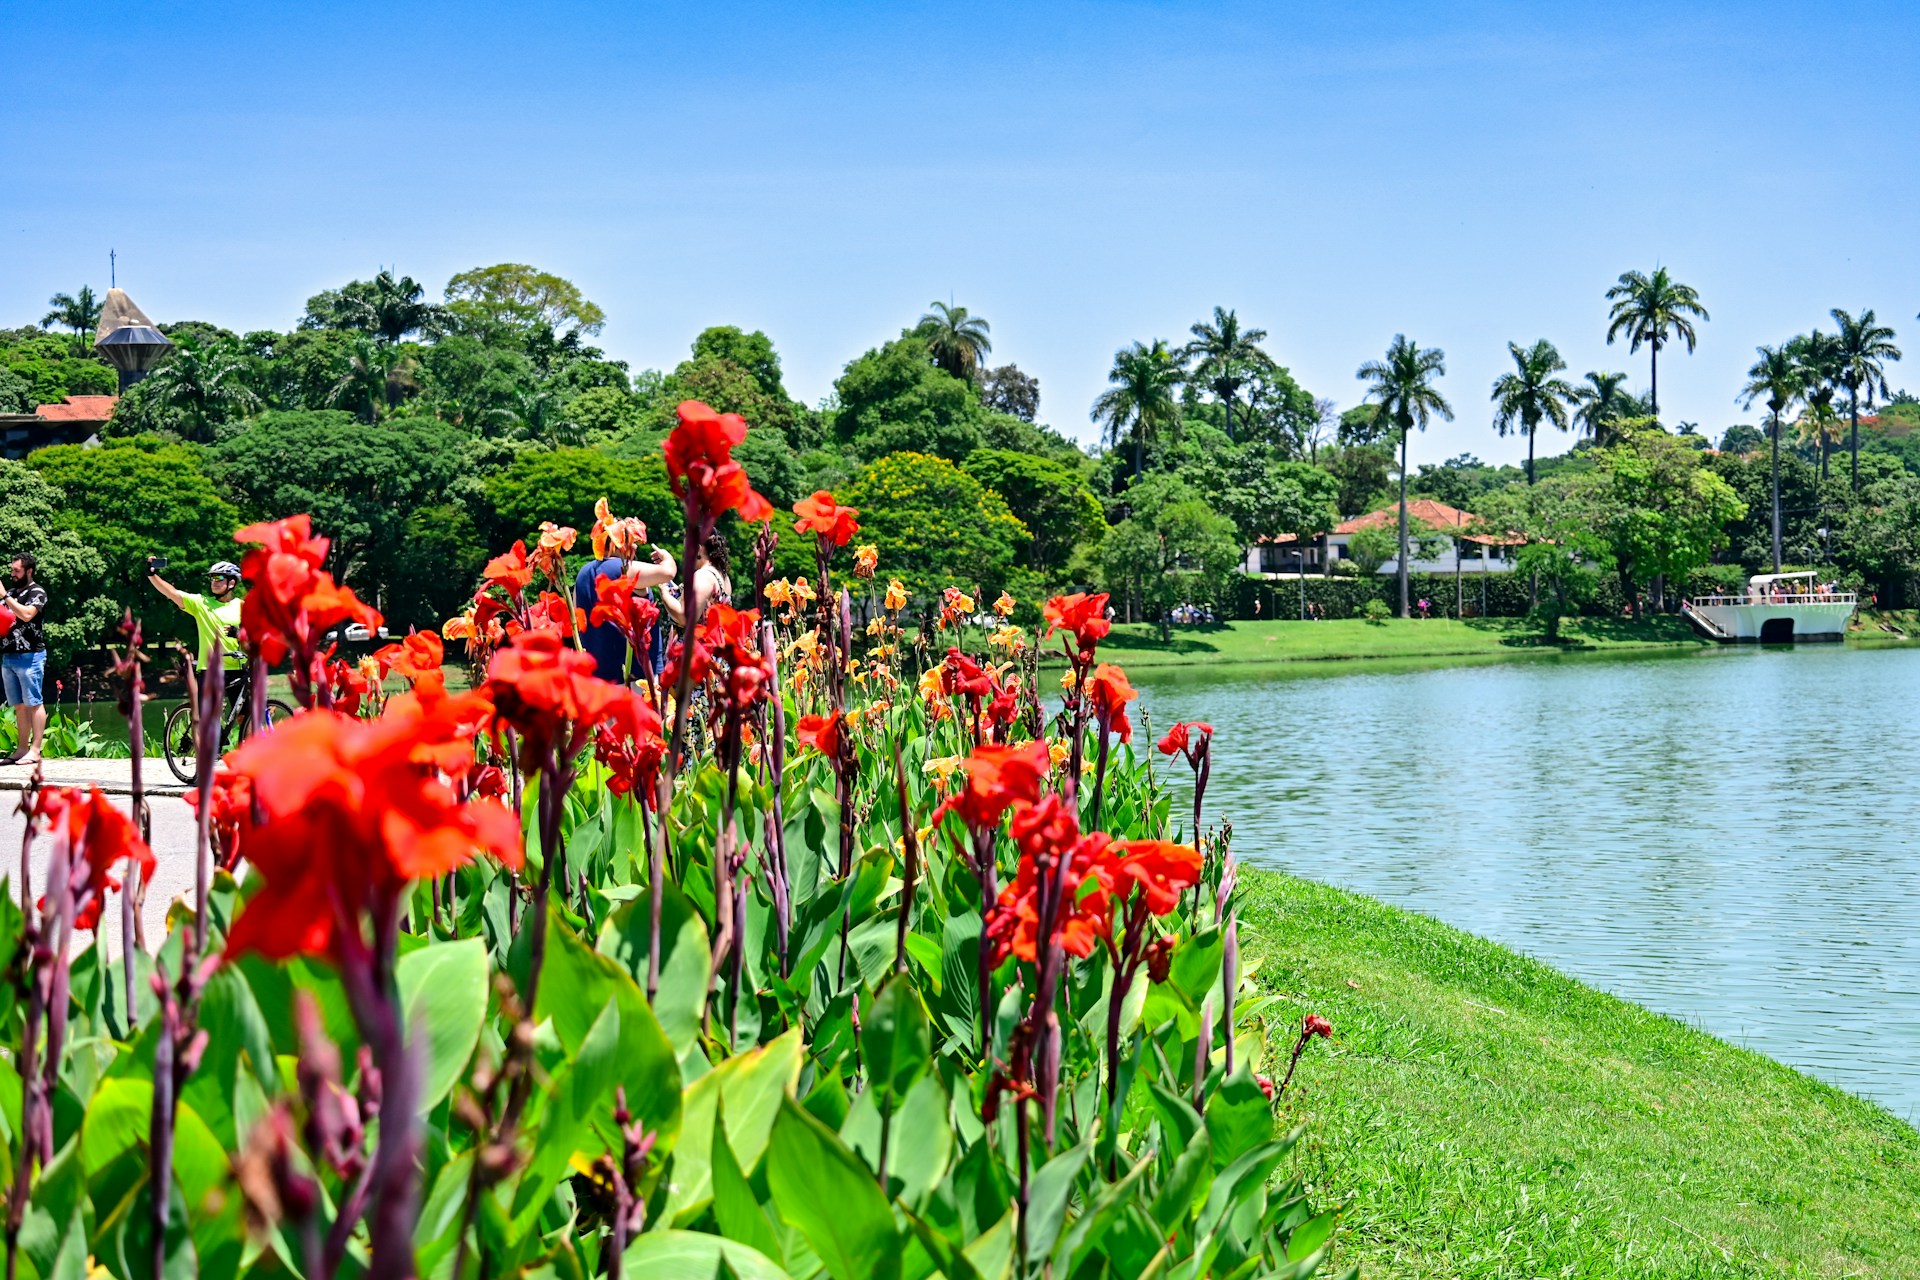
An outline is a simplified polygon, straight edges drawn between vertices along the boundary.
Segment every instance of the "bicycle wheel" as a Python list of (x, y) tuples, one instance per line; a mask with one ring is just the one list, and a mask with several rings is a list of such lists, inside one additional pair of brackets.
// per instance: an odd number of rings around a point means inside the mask
[(296, 713), (295, 708), (280, 699), (270, 699), (266, 705), (265, 723), (262, 731), (270, 731), (279, 724), (293, 717)]
[(195, 726), (190, 707), (183, 704), (169, 711), (164, 721), (161, 748), (169, 769), (183, 785), (193, 786), (197, 780), (197, 758)]

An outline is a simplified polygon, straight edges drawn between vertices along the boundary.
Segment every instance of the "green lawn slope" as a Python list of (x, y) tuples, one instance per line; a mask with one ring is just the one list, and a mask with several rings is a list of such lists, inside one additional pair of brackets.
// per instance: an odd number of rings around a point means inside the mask
[(1543, 965), (1429, 919), (1352, 894), (1272, 873), (1249, 873), (1244, 948), (1263, 988), (1333, 1020), (1334, 1040), (1313, 1045), (1284, 1101), (1287, 1123), (1307, 1126), (1300, 1159), (1321, 1203), (1344, 1204), (1343, 1251), (1368, 1277), (1920, 1277), (1920, 1134), (1878, 1107), (1674, 1021), (1590, 989)]
[(1101, 646), (1101, 654), (1130, 668), (1203, 663), (1279, 663), (1303, 661), (1469, 657), (1495, 658), (1583, 650), (1621, 650), (1703, 646), (1685, 622), (1672, 616), (1636, 622), (1626, 619), (1570, 618), (1563, 629), (1563, 644), (1550, 645), (1522, 619), (1393, 619), (1377, 622), (1355, 619), (1315, 621), (1244, 621), (1174, 628), (1170, 640), (1162, 640), (1158, 628), (1147, 624), (1121, 624)]

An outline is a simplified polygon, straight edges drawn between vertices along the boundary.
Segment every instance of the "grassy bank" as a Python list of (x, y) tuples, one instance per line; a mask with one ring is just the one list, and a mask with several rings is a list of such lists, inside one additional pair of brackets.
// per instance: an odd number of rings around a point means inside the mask
[(1174, 628), (1170, 640), (1162, 640), (1158, 628), (1147, 624), (1121, 624), (1101, 647), (1128, 668), (1195, 663), (1272, 663), (1345, 660), (1523, 656), (1551, 652), (1692, 647), (1705, 645), (1680, 618), (1665, 617), (1643, 621), (1589, 618), (1567, 621), (1560, 646), (1548, 644), (1521, 619), (1417, 620), (1244, 621)]
[(1246, 951), (1264, 988), (1286, 997), (1281, 1007), (1327, 1014), (1336, 1030), (1326, 1053), (1316, 1045), (1285, 1101), (1290, 1121), (1307, 1125), (1303, 1168), (1326, 1203), (1345, 1203), (1346, 1258), (1374, 1277), (1920, 1277), (1920, 1134), (1880, 1109), (1762, 1057), (1593, 990), (1501, 947), (1370, 899), (1271, 873), (1250, 875)]

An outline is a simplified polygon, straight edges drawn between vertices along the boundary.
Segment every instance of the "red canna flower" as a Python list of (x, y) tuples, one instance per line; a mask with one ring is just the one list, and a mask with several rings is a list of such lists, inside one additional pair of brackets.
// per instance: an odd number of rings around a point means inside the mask
[(412, 683), (427, 679), (443, 679), (444, 645), (439, 635), (429, 632), (411, 632), (402, 642), (386, 645), (372, 654), (383, 675), (397, 674)]
[(766, 520), (773, 515), (772, 505), (753, 489), (744, 468), (731, 458), (732, 449), (744, 441), (748, 426), (738, 414), (719, 414), (702, 402), (688, 400), (677, 406), (678, 423), (663, 445), (670, 487), (693, 512), (708, 519), (733, 510), (750, 523)]
[(524, 541), (517, 540), (509, 551), (489, 561), (482, 573), (485, 584), (503, 589), (510, 595), (517, 595), (525, 591), (533, 582), (534, 570), (529, 561)]
[(811, 714), (801, 718), (797, 727), (797, 736), (800, 744), (817, 750), (830, 761), (837, 760), (841, 749), (844, 720), (839, 712), (824, 715)]
[(1086, 690), (1092, 711), (1102, 733), (1117, 732), (1120, 742), (1131, 742), (1132, 727), (1126, 711), (1126, 704), (1136, 699), (1138, 694), (1130, 685), (1123, 670), (1116, 665), (1103, 663), (1096, 667), (1086, 682)]
[[(218, 864), (231, 872), (241, 859), (240, 835), (243, 822), (251, 810), (251, 782), (246, 777), (233, 773), (223, 762), (216, 764), (211, 790), (210, 835)], [(184, 798), (189, 807), (198, 812), (198, 790), (185, 792)]]
[(970, 828), (979, 831), (997, 827), (1008, 808), (1017, 803), (1031, 804), (1037, 801), (1052, 763), (1046, 742), (1036, 741), (1017, 746), (980, 745), (961, 764), (965, 782), (944, 800), (933, 815), (936, 824), (948, 813), (957, 813)]
[(992, 680), (976, 661), (965, 655), (956, 647), (950, 647), (941, 669), (942, 691), (950, 696), (960, 694), (980, 698), (990, 697), (994, 692)]
[(1303, 1019), (1302, 1035), (1329, 1038), (1333, 1029), (1330, 1023), (1324, 1016), (1316, 1014), (1309, 1014)]
[(322, 673), (334, 708), (348, 715), (357, 715), (373, 690), (372, 683), (358, 665), (334, 656), (337, 647), (330, 647), (322, 656)]
[(1046, 624), (1046, 636), (1050, 637), (1057, 631), (1067, 631), (1073, 634), (1083, 662), (1090, 662), (1097, 643), (1110, 633), (1112, 624), (1106, 615), (1109, 593), (1074, 593), (1051, 598), (1043, 607), (1043, 618)]
[(278, 521), (250, 525), (235, 532), (235, 542), (260, 544), (243, 555), (242, 575), (250, 588), (242, 603), (241, 627), (247, 643), (270, 665), (277, 665), (291, 653), (310, 654), (327, 631), (353, 620), (373, 630), (380, 626), (381, 616), (321, 569), (331, 541), (312, 535), (310, 516), (300, 514)]
[(609, 770), (608, 790), (615, 795), (637, 794), (643, 803), (650, 804), (656, 794), (659, 768), (668, 748), (661, 735), (662, 719), (653, 707), (642, 699), (634, 698), (623, 713), (602, 723), (595, 736), (595, 758)]
[(1202, 856), (1196, 847), (1163, 840), (1129, 840), (1115, 848), (1113, 892), (1116, 898), (1126, 901), (1135, 886), (1139, 887), (1145, 907), (1152, 915), (1164, 915), (1177, 908), (1181, 893), (1197, 884), (1202, 870)]
[(591, 625), (612, 625), (619, 631), (637, 660), (644, 661), (651, 650), (651, 635), (660, 615), (659, 608), (646, 596), (636, 590), (632, 579), (622, 576), (595, 578), (596, 602), (592, 608), (589, 620)]
[(151, 877), (157, 861), (130, 818), (113, 805), (97, 785), (84, 792), (68, 787), (44, 787), (33, 802), (32, 819), (44, 824), (47, 835), (66, 842), (72, 866), (72, 884), (77, 908), (73, 924), (75, 929), (91, 931), (97, 927), (107, 891), (118, 889), (122, 881), (111, 873), (117, 863), (130, 863), (141, 878)]
[(795, 526), (796, 532), (816, 534), (822, 541), (829, 543), (835, 548), (844, 547), (859, 530), (857, 509), (839, 505), (832, 494), (826, 490), (817, 490), (814, 494), (794, 504), (793, 511), (799, 518)]
[(490, 721), (496, 740), (509, 726), (519, 734), (523, 769), (536, 770), (549, 753), (557, 753), (563, 762), (579, 752), (601, 722), (612, 716), (638, 717), (633, 705), (641, 700), (624, 686), (597, 679), (593, 657), (566, 644), (554, 631), (542, 629), (524, 632), (493, 656), (484, 690), (492, 703)]
[(997, 967), (1011, 954), (1031, 963), (1037, 961), (1041, 929), (1039, 891), (1042, 872), (1064, 860), (1060, 883), (1060, 903), (1052, 932), (1064, 952), (1082, 958), (1090, 955), (1098, 940), (1112, 933), (1112, 837), (1099, 833), (1081, 834), (1070, 806), (1051, 792), (1036, 804), (1020, 806), (1015, 810), (1010, 831), (1022, 854), (1014, 882), (1002, 891), (986, 922), (986, 938), (991, 947), (990, 962)]
[[(1202, 722), (1179, 722), (1174, 724), (1157, 744), (1158, 751), (1170, 756), (1177, 753), (1186, 754), (1191, 762), (1196, 745), (1203, 748), (1214, 732), (1212, 724)], [(1194, 740), (1197, 736), (1198, 745)]]
[(513, 868), (521, 864), (520, 823), (492, 799), (461, 802), (435, 762), (462, 753), (469, 759), (484, 698), (397, 694), (379, 719), (361, 720), (328, 711), (307, 711), (242, 744), (226, 760), (235, 778), (244, 780), (263, 824), (254, 825), (254, 812), (241, 812), (240, 845), (266, 883), (247, 901), (227, 938), (228, 957), (255, 952), (275, 960), (299, 954), (321, 955), (343, 963), (365, 954), (364, 921), (390, 923), (413, 881), (452, 872), (483, 849)]
[(551, 630), (564, 637), (571, 638), (584, 628), (586, 619), (584, 612), (572, 604), (570, 600), (552, 591), (543, 591), (527, 612), (527, 628)]

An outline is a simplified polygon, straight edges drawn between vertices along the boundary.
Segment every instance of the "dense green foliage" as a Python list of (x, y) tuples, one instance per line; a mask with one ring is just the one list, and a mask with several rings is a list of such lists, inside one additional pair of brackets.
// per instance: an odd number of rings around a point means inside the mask
[[(135, 548), (192, 556), (217, 530), (206, 490), (247, 519), (306, 508), (339, 532), (343, 572), (402, 628), (434, 625), (491, 546), (531, 535), (542, 518), (583, 529), (599, 495), (643, 517), (663, 546), (680, 542), (657, 451), (681, 400), (697, 399), (754, 424), (740, 454), (764, 494), (783, 507), (820, 488), (868, 505), (882, 554), (902, 566), (916, 590), (970, 554), (984, 554), (973, 576), (1035, 587), (1107, 587), (1122, 618), (1156, 618), (1183, 602), (1234, 615), (1251, 599), (1234, 566), (1266, 538), (1321, 535), (1341, 520), (1392, 506), (1399, 496), (1437, 499), (1517, 534), (1531, 528), (1517, 491), (1607, 470), (1610, 512), (1637, 509), (1641, 527), (1611, 517), (1603, 550), (1576, 559), (1608, 580), (1579, 608), (1596, 612), (1678, 600), (1662, 587), (1705, 558), (1752, 572), (1772, 568), (1772, 447), (1779, 437), (1783, 562), (1820, 565), (1890, 604), (1920, 603), (1920, 560), (1901, 522), (1920, 502), (1920, 412), (1887, 382), (1900, 351), (1872, 313), (1833, 313), (1834, 333), (1812, 332), (1772, 347), (1773, 371), (1745, 399), (1762, 421), (1721, 428), (1718, 452), (1688, 423), (1666, 431), (1625, 374), (1593, 369), (1574, 379), (1549, 340), (1510, 344), (1513, 368), (1494, 383), (1488, 411), (1492, 431), (1527, 435), (1528, 466), (1488, 466), (1469, 454), (1400, 471), (1413, 436), (1453, 410), (1440, 351), (1404, 343), (1362, 370), (1364, 402), (1341, 412), (1303, 387), (1266, 348), (1267, 335), (1225, 307), (1191, 325), (1185, 340), (1145, 339), (1115, 352), (1108, 388), (1088, 410), (1102, 447), (1089, 452), (1039, 419), (1040, 386), (1013, 363), (990, 367), (991, 325), (963, 307), (938, 304), (897, 336), (851, 357), (817, 409), (795, 400), (769, 335), (720, 323), (699, 332), (673, 368), (633, 372), (592, 345), (606, 314), (572, 282), (520, 263), (459, 273), (437, 301), (414, 279), (388, 271), (316, 294), (291, 330), (237, 333), (200, 320), (163, 323), (179, 347), (119, 404), (111, 433), (176, 444), (148, 497), (61, 505), (58, 519), (109, 558), (100, 594), (120, 607), (144, 604)], [(69, 331), (84, 291), (55, 300), (46, 328), (0, 331), (0, 412), (114, 386), (113, 371)], [(868, 469), (903, 452), (940, 458), (999, 499), (1026, 530), (1011, 539), (928, 524), (926, 502), (890, 512)], [(1610, 335), (1649, 360), (1693, 346), (1708, 318), (1695, 292), (1663, 271), (1626, 273), (1611, 294)], [(1635, 481), (1602, 458), (1638, 429), (1662, 431), (1679, 446)], [(1228, 557), (1225, 531), (1215, 519), (1162, 519), (1168, 491), (1188, 496), (1228, 523), (1240, 554)], [(1705, 474), (1725, 482), (1744, 509), (1688, 491)], [(1572, 432), (1571, 450), (1535, 457), (1541, 429)], [(747, 563), (751, 531), (729, 526), (736, 564)], [(64, 646), (103, 640), (96, 627), (64, 629)], [(804, 572), (804, 556), (782, 548), (780, 572)], [(1149, 564), (1174, 576), (1148, 590)]]

